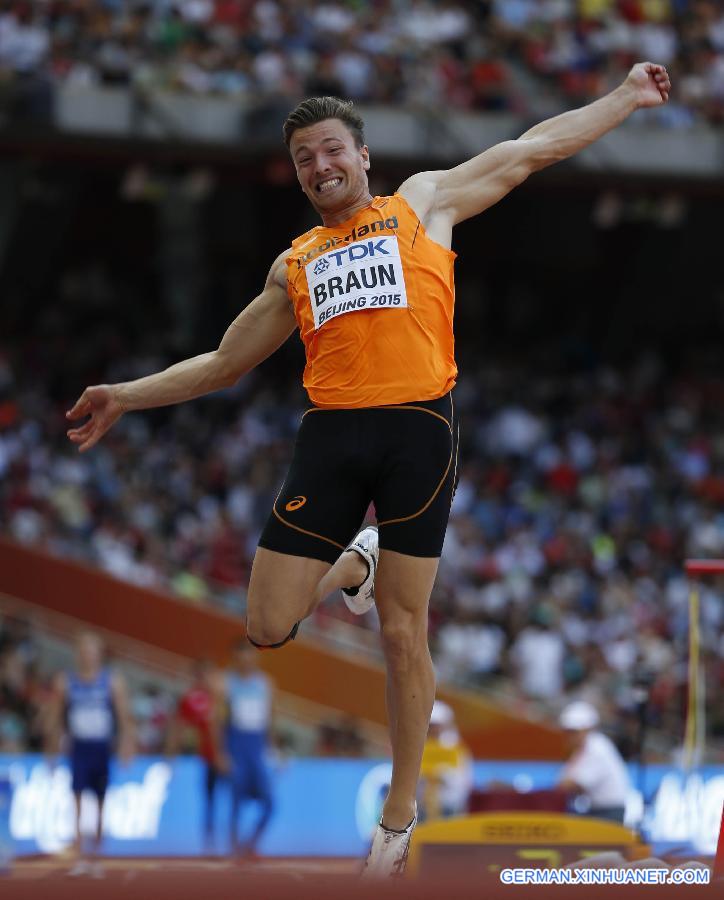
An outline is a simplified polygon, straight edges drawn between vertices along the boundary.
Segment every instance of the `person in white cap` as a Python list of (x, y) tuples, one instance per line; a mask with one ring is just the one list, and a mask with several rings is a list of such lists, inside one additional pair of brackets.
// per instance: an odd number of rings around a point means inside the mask
[(566, 732), (569, 738), (571, 753), (561, 772), (558, 787), (571, 794), (584, 796), (590, 805), (585, 814), (623, 823), (626, 800), (630, 785), (627, 769), (622, 757), (612, 741), (597, 729), (600, 719), (597, 711), (589, 702), (577, 700), (565, 707), (560, 716), (560, 725)]

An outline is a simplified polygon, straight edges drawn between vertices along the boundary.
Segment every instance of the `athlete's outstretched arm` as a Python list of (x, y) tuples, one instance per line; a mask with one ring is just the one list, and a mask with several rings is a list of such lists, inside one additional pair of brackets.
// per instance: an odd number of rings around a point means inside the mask
[(286, 291), (286, 251), (276, 259), (270, 270), (264, 289), (240, 314), (229, 327), (217, 349), (180, 362), (159, 373), (124, 383), (88, 387), (65, 416), (70, 420), (91, 416), (84, 424), (67, 432), (69, 438), (82, 452), (91, 448), (124, 412), (180, 403), (231, 385), (273, 353), (289, 336), (296, 326), (292, 306)]
[(400, 190), (428, 229), (428, 220), (444, 234), (444, 230), (483, 211), (497, 202), (534, 172), (577, 153), (623, 122), (636, 109), (660, 105), (667, 101), (671, 86), (668, 74), (663, 66), (646, 62), (635, 65), (624, 82), (608, 95), (582, 108), (567, 112), (536, 125), (516, 140), (502, 142), (470, 160), (447, 171), (418, 173), (403, 184)]

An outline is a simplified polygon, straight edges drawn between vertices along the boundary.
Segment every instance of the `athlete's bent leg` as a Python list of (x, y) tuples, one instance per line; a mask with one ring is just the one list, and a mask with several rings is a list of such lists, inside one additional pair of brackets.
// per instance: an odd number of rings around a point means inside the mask
[(258, 819), (251, 835), (248, 840), (247, 845), (250, 852), (256, 853), (257, 847), (273, 813), (274, 809), (273, 801), (270, 794), (267, 793), (258, 799)]
[(236, 784), (232, 783), (231, 790), (231, 801), (229, 825), (229, 846), (231, 855), (236, 856), (240, 854), (241, 844), (239, 834), (239, 819), (242, 806), (242, 801), (246, 796), (244, 792)]
[(94, 841), (92, 851), (93, 856), (97, 856), (99, 855), (102, 842), (103, 828), (103, 817), (105, 805), (105, 791), (102, 793), (97, 793), (97, 812), (96, 829), (94, 835)]
[(254, 644), (261, 647), (283, 643), (298, 622), (310, 615), (321, 601), (331, 593), (344, 587), (358, 586), (366, 577), (367, 565), (356, 552), (343, 552), (334, 565), (322, 560), (290, 555), (259, 547), (255, 553), (247, 599), (247, 635)]
[(83, 841), (81, 831), (82, 792), (78, 791), (74, 791), (75, 832), (74, 841), (74, 854), (79, 857), (83, 856)]
[(428, 604), (438, 566), (439, 559), (414, 557), (382, 549), (376, 581), (376, 602), (381, 625), (382, 645), (387, 667), (386, 695), (393, 762), (391, 786), (383, 810), (382, 822), (388, 829), (401, 830), (408, 827), (415, 813), (415, 799), (422, 757), (435, 691), (435, 676), (427, 642)]
[(204, 782), (204, 832), (205, 848), (208, 852), (213, 849), (214, 841), (214, 817), (215, 809), (216, 789), (219, 776), (219, 771), (214, 763), (207, 761)]

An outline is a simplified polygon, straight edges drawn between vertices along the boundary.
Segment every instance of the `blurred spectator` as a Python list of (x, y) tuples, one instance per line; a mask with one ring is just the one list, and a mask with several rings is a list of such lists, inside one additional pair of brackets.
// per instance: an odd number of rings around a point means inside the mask
[(378, 0), (370, 5), (347, 0), (318, 4), (295, 3), (290, 0), (212, 0), (132, 2), (96, 4), (5, 0), (0, 4), (0, 67), (4, 89), (16, 98), (10, 117), (49, 120), (53, 85), (67, 83), (168, 89), (206, 95), (246, 96), (263, 105), (279, 97), (291, 108), (303, 93), (332, 93), (370, 102), (423, 104), (497, 111), (520, 109), (523, 83), (529, 113), (554, 90), (565, 103), (582, 104), (619, 83), (635, 60), (653, 59), (670, 67), (678, 85), (669, 105), (649, 114), (665, 125), (688, 125), (705, 118), (718, 123), (724, 118), (724, 10), (714, 0), (645, 2), (637, 0), (545, 0), (488, 0)]
[(419, 817), (421, 821), (466, 813), (468, 800), (473, 784), (472, 756), (459, 735), (452, 708), (437, 699), (432, 708), (428, 733), (423, 752), (421, 772)]
[(203, 788), (204, 804), (204, 834), (206, 850), (212, 850), (214, 846), (213, 828), (216, 790), (223, 768), (223, 752), (221, 732), (220, 686), (216, 682), (213, 665), (206, 660), (198, 660), (193, 667), (193, 682), (180, 698), (176, 707), (175, 714), (170, 721), (167, 736), (166, 749), (172, 756), (182, 748), (190, 749), (201, 757), (205, 767)]
[(5, 615), (0, 617), (0, 752), (16, 752), (28, 749), (41, 750), (43, 745), (43, 712), (48, 696), (49, 686), (39, 673), (37, 648), (29, 625), (26, 621)]
[(136, 723), (135, 730), (136, 748), (139, 753), (152, 754), (159, 754), (165, 750), (171, 711), (171, 699), (156, 683), (147, 683), (133, 694), (131, 702), (131, 712)]
[(27, 725), (28, 711), (25, 693), (25, 671), (18, 649), (9, 646), (0, 653), (0, 748), (5, 752), (19, 751), (23, 748), (27, 739)]
[(563, 670), (565, 647), (563, 635), (553, 628), (552, 613), (548, 608), (539, 605), (529, 625), (520, 632), (512, 646), (510, 655), (517, 672), (518, 684), (525, 696), (550, 700), (554, 700), (562, 695), (564, 686), (564, 675)]
[(318, 729), (317, 741), (314, 752), (317, 756), (344, 757), (356, 757), (363, 754), (365, 745), (355, 719), (350, 717), (341, 720), (324, 722)]
[[(76, 638), (74, 668), (68, 672), (58, 672), (54, 680), (54, 689), (47, 719), (47, 752), (54, 755), (63, 747), (67, 749), (72, 778), (75, 812), (75, 833), (74, 848), (77, 859), (67, 874), (75, 876), (90, 874), (102, 877), (103, 869), (98, 857), (103, 835), (103, 810), (110, 777), (110, 759), (116, 739), (119, 759), (128, 762), (134, 750), (134, 730), (126, 684), (124, 676), (105, 667), (103, 645), (98, 635), (85, 631)], [(81, 831), (82, 798), (85, 793), (95, 794), (97, 804), (95, 827), (92, 838), (87, 844)]]
[[(234, 649), (230, 668), (224, 677), (223, 696), (227, 714), (225, 767), (229, 776), (231, 787), (230, 846), (234, 855), (253, 856), (273, 813), (274, 807), (270, 768), (267, 758), (272, 722), (274, 688), (270, 678), (258, 667), (258, 653), (244, 638)], [(242, 840), (239, 831), (239, 815), (250, 800), (256, 802), (257, 815), (251, 832)]]
[(569, 738), (571, 753), (560, 775), (559, 787), (573, 795), (582, 796), (586, 805), (574, 807), (578, 812), (623, 823), (626, 801), (630, 788), (628, 774), (624, 762), (612, 741), (597, 729), (599, 722), (598, 712), (592, 705), (582, 700), (577, 700), (567, 706), (560, 715), (560, 725), (566, 732)]

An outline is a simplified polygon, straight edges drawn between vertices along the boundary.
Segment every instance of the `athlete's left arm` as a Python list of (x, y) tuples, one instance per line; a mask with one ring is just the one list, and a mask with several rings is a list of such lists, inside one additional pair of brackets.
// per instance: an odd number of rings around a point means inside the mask
[(222, 772), (227, 774), (231, 772), (232, 767), (225, 740), (226, 727), (230, 717), (229, 702), (225, 676), (223, 672), (216, 670), (212, 676), (211, 683), (212, 700), (210, 726), (211, 735), (215, 756), (215, 765)]
[(58, 672), (52, 680), (52, 690), (47, 704), (43, 707), (42, 722), (41, 727), (43, 732), (45, 752), (49, 759), (53, 761), (60, 752), (65, 725), (64, 719), (67, 700), (67, 678), (63, 672)]
[(584, 107), (567, 112), (536, 125), (516, 140), (502, 142), (470, 160), (449, 170), (419, 173), (406, 181), (399, 191), (411, 205), (431, 236), (444, 244), (447, 232), (456, 224), (480, 213), (496, 203), (534, 172), (577, 153), (623, 122), (636, 109), (660, 105), (667, 101), (671, 86), (668, 74), (663, 66), (646, 62), (635, 65), (623, 83), (611, 93)]
[(111, 677), (111, 690), (115, 713), (117, 720), (119, 733), (118, 738), (118, 755), (123, 762), (128, 762), (133, 757), (135, 740), (135, 729), (133, 717), (131, 711), (125, 679), (119, 673), (113, 673)]

